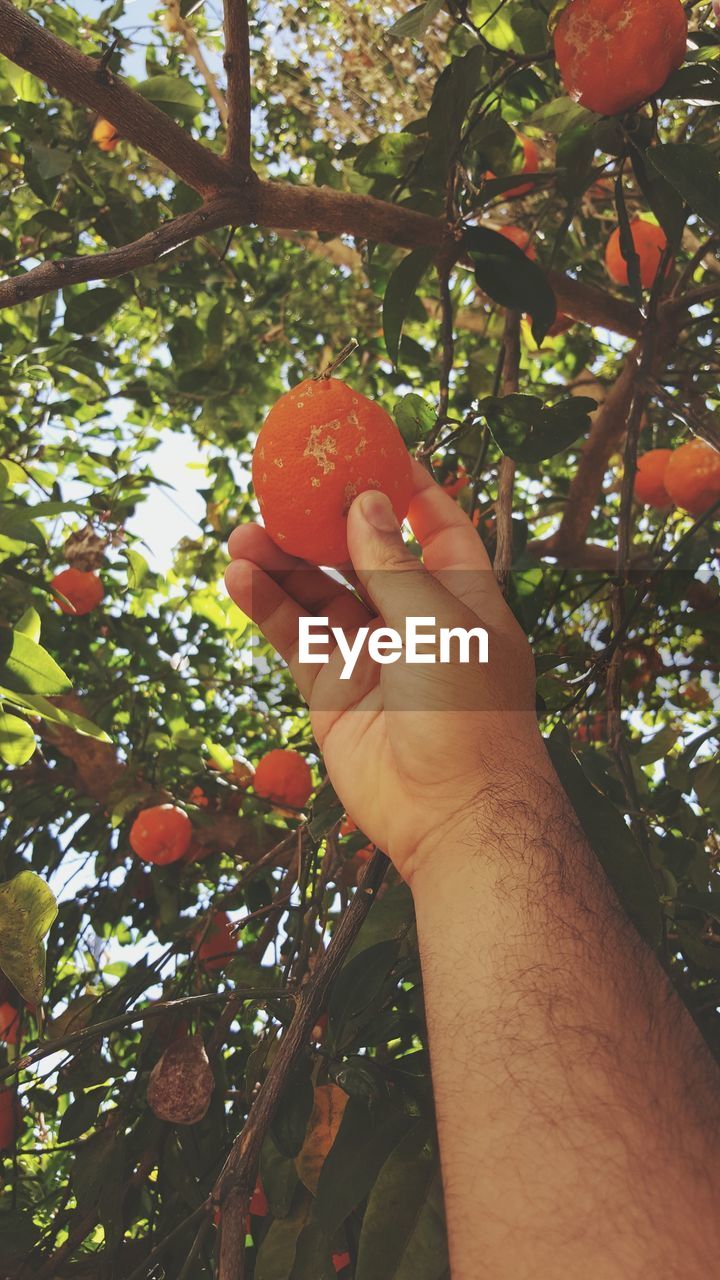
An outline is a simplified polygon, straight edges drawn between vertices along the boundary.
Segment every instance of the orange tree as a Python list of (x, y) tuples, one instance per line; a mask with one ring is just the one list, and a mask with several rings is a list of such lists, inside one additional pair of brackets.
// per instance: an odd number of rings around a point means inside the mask
[[(249, 466), (257, 428), (277, 398), (357, 341), (341, 376), (391, 411), (407, 443), (470, 512), (538, 658), (538, 709), (559, 774), (626, 911), (661, 957), (714, 1050), (720, 990), (717, 719), (717, 447), (720, 38), (712, 4), (692, 3), (673, 6), (673, 50), (655, 58), (648, 3), (620, 5), (633, 18), (615, 67), (611, 49), (589, 42), (589, 64), (565, 67), (568, 21), (551, 0), (448, 0), (250, 5), (227, 0), (223, 33), (209, 8), (172, 0), (141, 23), (117, 0), (91, 20), (81, 4), (0, 0), (0, 338), (0, 548), (2, 552), (0, 931), (0, 1267), (4, 1276), (145, 1276), (441, 1280), (447, 1269), (420, 981), (410, 896), (332, 796), (295, 687), (220, 587), (229, 530), (257, 513)], [(204, 514), (161, 575), (143, 543), (145, 503), (165, 479), (153, 453), (171, 435), (195, 441)], [(312, 766), (314, 795), (302, 809), (252, 778), (260, 758), (289, 748)]]

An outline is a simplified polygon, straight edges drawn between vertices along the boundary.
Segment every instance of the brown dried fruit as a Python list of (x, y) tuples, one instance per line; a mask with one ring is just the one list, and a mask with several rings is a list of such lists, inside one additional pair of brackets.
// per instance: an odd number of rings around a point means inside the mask
[(63, 557), (72, 567), (82, 571), (94, 571), (101, 567), (105, 559), (105, 551), (108, 540), (95, 532), (90, 524), (68, 536), (63, 548)]
[(169, 1046), (153, 1069), (148, 1083), (147, 1100), (151, 1109), (157, 1117), (170, 1123), (190, 1125), (199, 1122), (205, 1115), (209, 1106), (214, 1086), (214, 1079), (201, 1036), (193, 1035), (184, 1038)]

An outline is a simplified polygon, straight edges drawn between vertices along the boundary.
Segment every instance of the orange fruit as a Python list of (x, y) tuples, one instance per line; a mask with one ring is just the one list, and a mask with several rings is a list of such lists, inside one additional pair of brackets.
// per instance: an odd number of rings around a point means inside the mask
[(695, 438), (679, 447), (670, 458), (665, 475), (665, 483), (669, 496), (675, 504), (695, 517), (699, 517), (709, 510), (720, 497), (720, 453), (705, 441)]
[(0, 1151), (7, 1150), (13, 1147), (17, 1127), (18, 1111), (15, 1095), (13, 1090), (6, 1088), (0, 1090)]
[[(636, 218), (630, 224), (632, 238), (639, 261), (641, 282), (644, 288), (651, 287), (658, 272), (661, 258), (667, 246), (667, 239), (661, 227), (657, 224)], [(611, 235), (606, 246), (605, 261), (608, 274), (617, 284), (625, 285), (629, 284), (628, 266), (622, 254), (620, 243), (620, 230), (618, 226)]]
[(199, 961), (206, 971), (218, 970), (224, 967), (237, 951), (237, 942), (230, 919), (224, 911), (218, 911), (213, 914), (209, 927), (199, 931), (195, 936), (195, 944)]
[[(539, 152), (535, 143), (523, 135), (517, 135), (523, 150), (524, 158), (520, 173), (536, 173), (539, 168)], [(505, 199), (524, 195), (533, 190), (533, 184), (525, 183), (503, 192), (501, 198)], [(486, 179), (492, 179), (497, 176), (491, 171), (485, 174)]]
[(595, 716), (582, 722), (577, 726), (576, 733), (577, 740), (582, 743), (606, 741), (607, 737), (607, 722), (604, 713), (597, 713)]
[(107, 119), (99, 118), (94, 125), (92, 133), (92, 139), (101, 150), (105, 152), (111, 152), (116, 148), (120, 140), (120, 135), (116, 128)]
[(688, 23), (681, 0), (571, 0), (560, 16), (554, 34), (555, 55), (562, 80), (569, 96), (587, 108), (602, 115), (616, 115), (641, 104), (661, 88), (672, 71), (682, 65), (686, 54)]
[(8, 1044), (17, 1044), (19, 1033), (20, 1014), (18, 1009), (7, 1001), (0, 1004), (0, 1040)]
[(445, 492), (454, 498), (468, 486), (470, 482), (465, 468), (460, 463), (456, 473), (449, 475), (444, 481), (442, 486)]
[(52, 578), (50, 585), (52, 590), (61, 594), (65, 599), (58, 599), (59, 607), (63, 613), (79, 616), (86, 615), (95, 609), (102, 599), (104, 593), (102, 583), (97, 574), (72, 568), (68, 568), (61, 571)]
[(672, 449), (655, 449), (638, 457), (634, 489), (634, 495), (637, 502), (659, 508), (664, 508), (672, 505), (672, 500), (665, 486), (664, 479), (669, 461), (672, 456)]
[(192, 789), (188, 798), (190, 803), (198, 807), (205, 808), (209, 807), (209, 800), (202, 788), (202, 787), (196, 785)]
[(311, 771), (305, 759), (295, 751), (289, 750), (277, 749), (269, 752), (258, 763), (254, 777), (253, 784), (256, 795), (269, 800), (275, 805), (286, 806), (296, 809), (303, 809), (313, 789), (313, 783)]
[(531, 243), (531, 237), (525, 230), (513, 225), (497, 228), (498, 232), (513, 243), (526, 254), (528, 258), (534, 261), (537, 257), (537, 253), (534, 247)]
[(249, 1213), (254, 1216), (260, 1217), (264, 1217), (268, 1215), (270, 1211), (270, 1207), (263, 1187), (261, 1181), (258, 1179), (249, 1203)]
[(317, 565), (337, 566), (347, 561), (346, 518), (353, 500), (361, 491), (378, 490), (388, 495), (398, 520), (405, 519), (411, 495), (411, 461), (394, 419), (380, 406), (336, 378), (306, 380), (280, 398), (271, 410), (257, 437), (252, 469), (254, 487), (268, 535), (284, 550)]
[(351, 1262), (350, 1254), (347, 1252), (338, 1252), (332, 1254), (332, 1262), (336, 1272), (337, 1273), (349, 1266)]
[(190, 847), (192, 838), (192, 824), (186, 812), (170, 803), (150, 807), (141, 811), (136, 818), (131, 828), (129, 838), (132, 849), (143, 861), (158, 865), (166, 865), (182, 859)]

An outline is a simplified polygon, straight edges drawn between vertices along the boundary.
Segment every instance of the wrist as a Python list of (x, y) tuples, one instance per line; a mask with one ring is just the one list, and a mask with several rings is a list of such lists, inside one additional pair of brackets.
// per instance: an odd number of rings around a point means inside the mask
[(485, 770), (475, 793), (465, 806), (459, 809), (420, 840), (401, 870), (414, 895), (434, 895), (440, 881), (455, 880), (462, 887), (474, 874), (486, 882), (498, 874), (512, 873), (514, 866), (520, 873), (535, 845), (547, 849), (548, 840), (561, 817), (567, 822), (569, 802), (551, 762), (539, 729), (519, 740), (509, 740), (497, 754), (492, 770)]

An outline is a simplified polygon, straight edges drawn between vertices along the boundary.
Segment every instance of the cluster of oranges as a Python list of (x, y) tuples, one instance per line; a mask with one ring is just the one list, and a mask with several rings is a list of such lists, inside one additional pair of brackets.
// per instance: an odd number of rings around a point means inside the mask
[(720, 498), (720, 453), (703, 440), (693, 439), (676, 449), (656, 449), (639, 456), (634, 491), (635, 498), (640, 503), (662, 509), (675, 506), (697, 518), (705, 514)]

